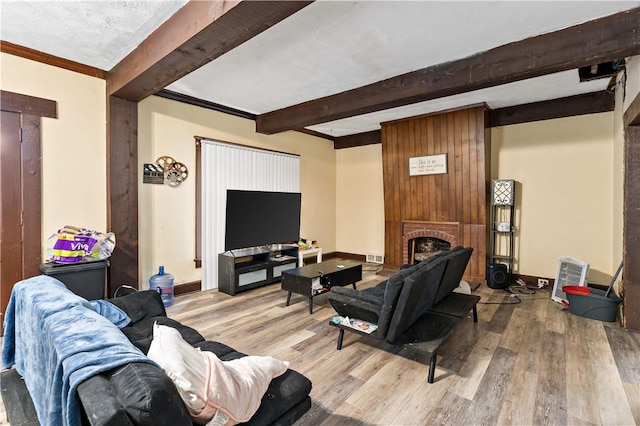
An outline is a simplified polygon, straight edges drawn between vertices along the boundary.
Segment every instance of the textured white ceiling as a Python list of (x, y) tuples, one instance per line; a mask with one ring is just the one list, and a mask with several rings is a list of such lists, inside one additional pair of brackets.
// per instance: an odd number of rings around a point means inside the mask
[(104, 70), (109, 70), (136, 47), (161, 24), (185, 4), (188, 0), (162, 1), (106, 1), (102, 0), (86, 1), (12, 1), (0, 0), (0, 36), (2, 40)]
[[(462, 58), (505, 44), (640, 6), (640, 1), (318, 1), (166, 88), (170, 90), (255, 114), (260, 114), (371, 83), (393, 76), (440, 63)], [(132, 50), (159, 25), (179, 9), (186, 1), (12, 1), (0, 0), (0, 39), (105, 70), (110, 69)], [(320, 132), (338, 136), (377, 129), (380, 122), (481, 102), (497, 108), (602, 90), (607, 87), (607, 79), (579, 84), (576, 70), (552, 75), (323, 124), (309, 127)]]
[[(367, 84), (436, 64), (466, 57), (495, 47), (611, 14), (636, 5), (640, 2), (561, 2), (466, 2), (380, 1), (346, 2), (319, 1), (312, 4), (281, 23), (173, 84), (168, 89), (257, 114), (263, 113)], [(239, 92), (238, 87), (247, 88)]]
[(492, 109), (505, 107), (605, 90), (608, 84), (609, 79), (601, 79), (580, 83), (577, 72), (572, 70), (484, 89), (418, 103), (334, 121), (308, 127), (308, 129), (333, 136), (340, 136), (380, 129), (380, 123), (411, 117), (434, 112), (449, 110), (460, 107), (481, 103), (485, 103)]

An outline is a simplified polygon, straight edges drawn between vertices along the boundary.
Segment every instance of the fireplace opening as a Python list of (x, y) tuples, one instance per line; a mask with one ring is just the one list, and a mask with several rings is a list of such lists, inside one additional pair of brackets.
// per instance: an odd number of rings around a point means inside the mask
[(448, 251), (451, 247), (451, 243), (445, 240), (433, 237), (419, 237), (408, 240), (408, 251), (410, 255), (409, 261), (412, 265), (418, 263), (443, 251)]

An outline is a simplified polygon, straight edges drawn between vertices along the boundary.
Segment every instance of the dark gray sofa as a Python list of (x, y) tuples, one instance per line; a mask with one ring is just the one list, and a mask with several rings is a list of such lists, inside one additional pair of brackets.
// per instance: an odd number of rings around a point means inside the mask
[(378, 329), (370, 335), (394, 343), (406, 329), (435, 305), (439, 303), (458, 286), (471, 255), (473, 249), (459, 246), (453, 249), (440, 253), (414, 265), (406, 265), (388, 279), (373, 287), (361, 290), (341, 287), (332, 287), (328, 299), (338, 315), (361, 319), (378, 325)]
[[(78, 394), (85, 414), (84, 421), (92, 425), (191, 425), (192, 421), (175, 387), (167, 375), (157, 366), (145, 363), (131, 363), (122, 367), (92, 377), (78, 386)], [(128, 314), (133, 322), (121, 330), (132, 343), (146, 354), (151, 344), (153, 334), (152, 330), (154, 322), (177, 329), (185, 340), (193, 346), (214, 353), (222, 360), (236, 359), (246, 355), (222, 343), (207, 341), (195, 330), (167, 317), (164, 306), (157, 292), (148, 290), (108, 300)], [(261, 402), (259, 409), (246, 425), (291, 425), (311, 407), (310, 394), (312, 384), (306, 377), (290, 368), (282, 375), (272, 380)]]
[(390, 343), (429, 354), (431, 358), (431, 365), (428, 382), (432, 383), (437, 349), (451, 334), (463, 318), (472, 310), (475, 323), (477, 320), (476, 303), (480, 300), (479, 296), (452, 293), (459, 285), (472, 253), (472, 248), (456, 247), (448, 251), (442, 252), (415, 265), (406, 265), (387, 280), (374, 287), (361, 290), (332, 286), (328, 300), (338, 315), (375, 323), (378, 327), (371, 335), (343, 325), (330, 322), (339, 328), (338, 349), (342, 347), (344, 330), (378, 339), (383, 339)]

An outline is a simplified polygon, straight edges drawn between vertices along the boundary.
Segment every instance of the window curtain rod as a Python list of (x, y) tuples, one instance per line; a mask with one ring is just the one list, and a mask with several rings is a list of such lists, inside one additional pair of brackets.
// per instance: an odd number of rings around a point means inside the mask
[(236, 143), (228, 142), (222, 142), (222, 141), (204, 137), (194, 136), (197, 142), (207, 143), (207, 144), (233, 148), (234, 147), (247, 150), (259, 152), (265, 152), (300, 158), (300, 155), (281, 151), (274, 150), (263, 148), (259, 148), (251, 146)]

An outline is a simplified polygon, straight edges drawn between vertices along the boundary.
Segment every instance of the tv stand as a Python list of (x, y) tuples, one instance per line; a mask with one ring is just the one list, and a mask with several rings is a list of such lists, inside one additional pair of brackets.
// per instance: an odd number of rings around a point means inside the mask
[(239, 292), (263, 286), (280, 280), (283, 271), (297, 267), (298, 257), (298, 244), (273, 244), (271, 245), (232, 250), (219, 254), (218, 261), (218, 290), (233, 296)]

